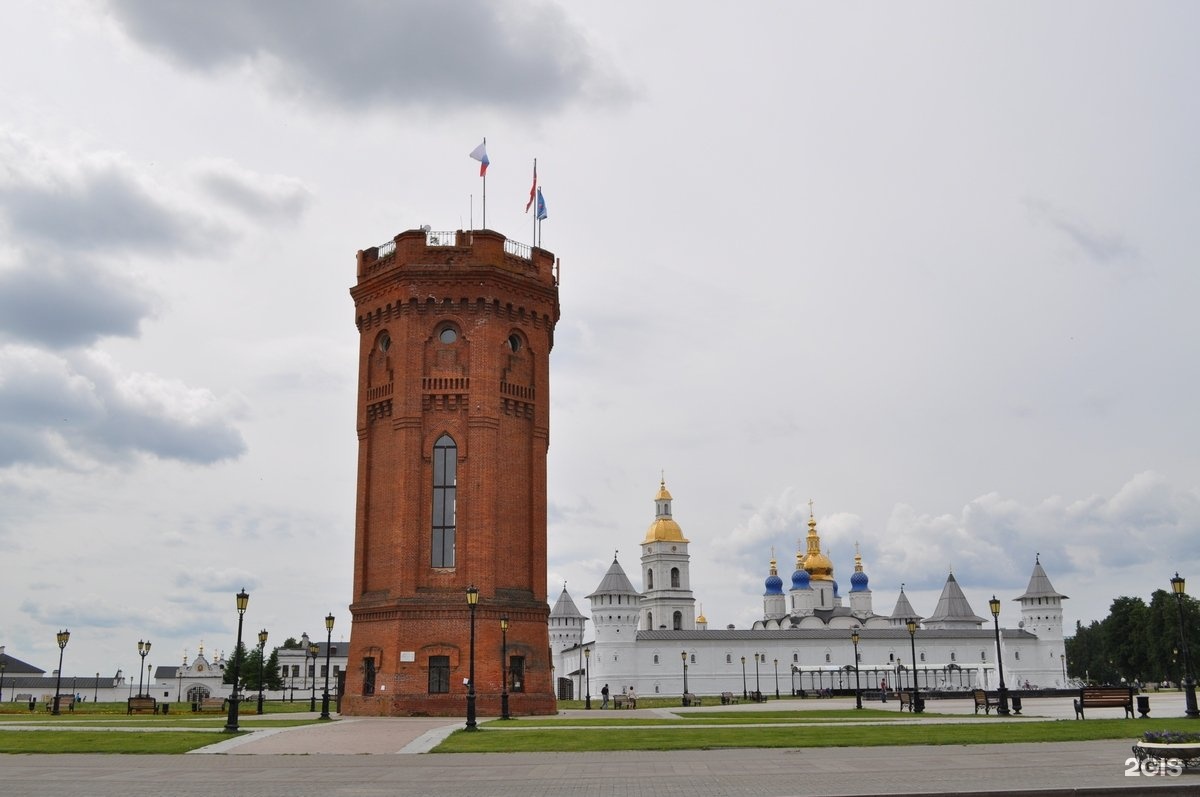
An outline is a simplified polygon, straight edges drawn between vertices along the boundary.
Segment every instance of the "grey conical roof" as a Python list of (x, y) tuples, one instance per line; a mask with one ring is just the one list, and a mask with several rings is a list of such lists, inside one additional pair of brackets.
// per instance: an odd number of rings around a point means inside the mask
[(916, 612), (907, 598), (902, 587), (891, 616), (892, 619), (902, 620), (910, 618), (914, 618), (918, 620), (923, 619)]
[(635, 589), (624, 571), (614, 556), (613, 562), (599, 585), (592, 595), (587, 596), (589, 599), (601, 594), (610, 595), (640, 595), (640, 593)]
[(1065, 599), (1069, 597), (1055, 591), (1046, 573), (1040, 564), (1040, 554), (1035, 559), (1035, 564), (1025, 593), (1015, 600), (1051, 597)]
[(958, 622), (984, 623), (984, 618), (975, 615), (966, 597), (962, 591), (952, 573), (950, 572), (933, 615), (926, 619), (926, 623), (933, 623), (950, 621)]
[(550, 612), (550, 617), (557, 619), (572, 619), (584, 617), (573, 601), (564, 585), (562, 592)]

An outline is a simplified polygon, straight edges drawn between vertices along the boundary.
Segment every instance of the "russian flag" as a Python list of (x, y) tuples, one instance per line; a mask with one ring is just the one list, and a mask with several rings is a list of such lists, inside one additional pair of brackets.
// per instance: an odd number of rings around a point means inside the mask
[(486, 150), (486, 137), (481, 144), (471, 151), (470, 157), (480, 162), (480, 177), (485, 175), (490, 162)]

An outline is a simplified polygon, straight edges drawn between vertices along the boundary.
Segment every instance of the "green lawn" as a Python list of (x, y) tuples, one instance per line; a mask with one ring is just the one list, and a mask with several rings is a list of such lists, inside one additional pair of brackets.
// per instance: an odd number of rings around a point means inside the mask
[[(457, 731), (433, 752), (573, 752), (627, 750), (669, 750), (753, 747), (758, 748), (794, 748), (809, 747), (995, 744), (999, 743), (1087, 741), (1102, 739), (1136, 739), (1144, 730), (1156, 728), (1162, 723), (1143, 720), (1116, 719), (1079, 721), (1064, 720), (904, 725), (842, 725), (699, 728), (693, 724), (624, 728), (619, 731), (602, 728), (568, 729), (527, 725), (522, 721), (502, 724), (484, 723), (477, 732)], [(710, 719), (701, 715), (694, 722)]]
[(30, 732), (0, 731), (0, 753), (11, 754), (107, 753), (126, 754), (179, 754), (219, 742), (228, 737), (218, 733), (175, 731), (158, 732), (70, 731), (39, 731)]

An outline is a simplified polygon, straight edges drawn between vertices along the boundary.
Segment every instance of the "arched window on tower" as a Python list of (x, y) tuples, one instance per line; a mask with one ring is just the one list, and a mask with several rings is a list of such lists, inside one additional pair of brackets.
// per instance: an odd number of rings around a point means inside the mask
[(647, 573), (647, 590), (654, 588), (653, 570), (648, 568)]
[(680, 572), (678, 568), (671, 568), (671, 588), (680, 588)]
[(682, 630), (682, 613), (679, 611), (675, 611), (673, 614), (673, 630)]
[(431, 553), (431, 566), (439, 568), (451, 568), (455, 566), (457, 445), (448, 434), (443, 434), (435, 443), (433, 451), (433, 499)]
[(647, 612), (647, 630), (654, 630), (653, 619), (653, 612)]

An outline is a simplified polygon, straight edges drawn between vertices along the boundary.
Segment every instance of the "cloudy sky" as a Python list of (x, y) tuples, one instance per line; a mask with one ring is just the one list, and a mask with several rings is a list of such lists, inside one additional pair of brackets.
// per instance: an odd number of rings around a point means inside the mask
[(0, 36), (0, 645), (48, 671), (56, 667), (55, 631), (70, 628), (66, 674), (133, 672), (138, 639), (152, 639), (154, 665), (234, 644), (236, 590), (251, 592), (246, 635), (267, 627), (274, 641), (319, 631), (329, 610), (338, 618), (334, 639), (348, 638), (355, 482), (355, 253), (424, 223), (444, 231), (482, 223), (479, 171), (467, 155), (486, 135), (490, 159), (487, 226), (525, 243), (534, 233), (524, 206), (535, 156), (549, 211), (541, 243), (561, 258), (561, 316), (553, 352), (548, 593), (553, 601), (565, 582), (581, 609), (615, 553), (637, 582), (637, 558), (662, 473), (691, 546), (693, 589), (713, 627), (756, 619), (772, 548), (789, 574), (812, 500), (823, 539), (845, 586), (859, 544), (879, 612), (890, 612), (902, 582), (919, 612), (929, 614), (951, 569), (981, 615), (992, 592), (1007, 600), (1023, 591), (1037, 553), (1067, 603), (1067, 623), (1101, 618), (1116, 595), (1150, 596), (1178, 569), (1200, 592), (1200, 424), (1197, 420), (1200, 218), (1199, 7), (1191, 3), (909, 4), (437, 2), (11, 2)]

